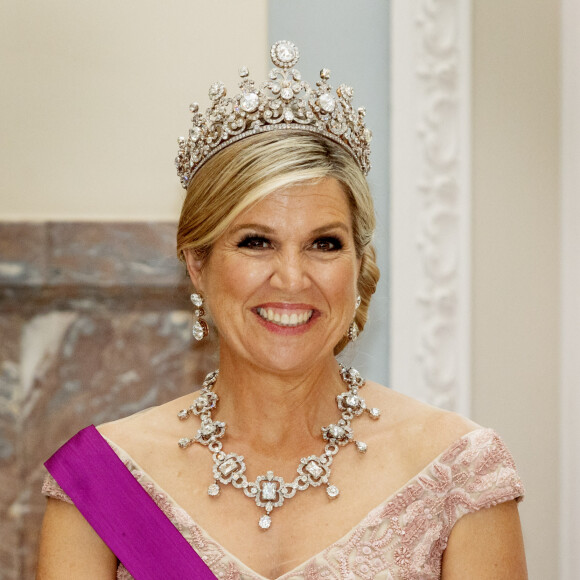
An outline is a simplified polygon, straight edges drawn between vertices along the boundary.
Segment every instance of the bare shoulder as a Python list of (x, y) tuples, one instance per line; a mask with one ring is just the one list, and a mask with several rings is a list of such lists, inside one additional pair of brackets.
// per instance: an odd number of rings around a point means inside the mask
[(443, 558), (441, 579), (446, 580), (457, 580), (468, 578), (475, 580), (485, 580), (491, 578), (499, 580), (527, 580), (527, 572), (524, 545), (519, 516), (516, 502), (512, 500), (465, 515), (456, 523), (451, 532)]
[(117, 561), (115, 556), (87, 522), (74, 505), (49, 497), (41, 529), (36, 580), (48, 580), (66, 578), (73, 578), (81, 580), (110, 580), (116, 577)]
[(367, 405), (381, 408), (382, 418), (380, 429), (384, 442), (391, 447), (396, 446), (411, 472), (418, 471), (441, 454), (456, 441), (468, 433), (481, 428), (478, 424), (456, 413), (437, 408), (374, 382), (368, 381), (363, 390)]
[(97, 426), (98, 431), (105, 437), (126, 451), (136, 459), (153, 446), (157, 447), (169, 438), (174, 443), (179, 423), (176, 419), (176, 415), (179, 410), (190, 405), (193, 395), (189, 394), (161, 405), (149, 408), (124, 418)]

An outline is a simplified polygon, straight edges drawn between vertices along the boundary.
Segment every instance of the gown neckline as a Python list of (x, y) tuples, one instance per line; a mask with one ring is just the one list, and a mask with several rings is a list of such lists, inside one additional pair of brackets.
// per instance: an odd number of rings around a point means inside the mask
[(456, 439), (422, 469), (380, 503), (369, 511), (362, 519), (339, 539), (307, 559), (292, 569), (277, 577), (272, 579), (260, 574), (242, 561), (228, 550), (202, 527), (194, 519), (164, 488), (160, 486), (154, 478), (138, 464), (128, 452), (107, 437), (103, 437), (122, 459), (130, 461), (134, 468), (145, 475), (154, 486), (156, 491), (164, 495), (176, 509), (186, 516), (187, 520), (196, 527), (207, 541), (216, 545), (222, 550), (227, 559), (234, 562), (247, 573), (259, 580), (283, 580), (296, 574), (322, 555), (326, 551), (337, 545), (342, 543), (356, 530), (364, 526), (368, 520), (372, 520), (376, 512), (381, 510), (399, 494), (405, 489), (415, 483), (417, 479), (423, 475), (443, 456), (463, 439), (480, 432), (494, 432), (493, 429), (482, 427), (473, 430)]

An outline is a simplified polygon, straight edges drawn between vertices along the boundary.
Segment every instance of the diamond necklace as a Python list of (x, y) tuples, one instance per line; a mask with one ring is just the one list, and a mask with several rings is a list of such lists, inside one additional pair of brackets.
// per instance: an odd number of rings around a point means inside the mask
[(185, 420), (192, 415), (200, 416), (201, 426), (193, 438), (182, 438), (177, 442), (180, 448), (185, 449), (196, 442), (207, 447), (213, 455), (213, 482), (208, 488), (208, 494), (213, 497), (219, 496), (220, 490), (219, 483), (226, 485), (231, 483), (235, 488), (242, 489), (246, 496), (254, 499), (257, 506), (265, 510), (258, 523), (262, 529), (268, 529), (271, 524), (270, 514), (274, 508), (281, 507), (286, 499), (290, 499), (299, 491), (325, 484), (327, 494), (331, 500), (339, 496), (339, 488), (329, 483), (333, 459), (341, 447), (354, 442), (359, 453), (366, 453), (367, 443), (354, 440), (350, 423), (352, 419), (366, 411), (374, 420), (380, 418), (380, 410), (376, 408), (367, 409), (365, 401), (358, 393), (359, 388), (365, 385), (365, 381), (355, 368), (347, 368), (340, 364), (339, 370), (342, 380), (348, 387), (346, 391), (336, 397), (338, 408), (342, 417), (334, 424), (321, 428), (323, 440), (326, 442), (324, 451), (320, 456), (312, 455), (302, 458), (297, 469), (298, 476), (291, 482), (286, 482), (272, 471), (267, 471), (265, 475), (258, 476), (255, 481), (249, 481), (245, 475), (246, 467), (243, 456), (223, 451), (222, 438), (226, 430), (226, 423), (212, 420), (212, 410), (217, 408), (218, 395), (212, 390), (218, 378), (219, 370), (212, 371), (206, 376), (199, 396), (189, 408), (179, 411), (178, 416), (179, 420)]

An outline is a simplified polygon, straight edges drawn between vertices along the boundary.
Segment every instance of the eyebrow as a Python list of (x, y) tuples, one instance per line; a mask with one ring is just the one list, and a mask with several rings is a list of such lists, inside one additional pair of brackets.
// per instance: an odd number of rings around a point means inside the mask
[[(268, 234), (276, 233), (276, 229), (264, 224), (249, 223), (245, 224), (239, 224), (232, 229), (232, 234), (242, 230), (254, 230), (258, 232), (262, 232)], [(343, 230), (345, 233), (349, 233), (349, 229), (346, 224), (340, 221), (336, 221), (319, 227), (315, 229), (310, 233), (313, 235), (317, 235), (336, 229)]]
[(349, 233), (349, 228), (342, 222), (338, 221), (327, 224), (315, 229), (312, 233), (316, 235), (326, 232), (330, 230), (337, 229), (343, 230), (345, 233)]

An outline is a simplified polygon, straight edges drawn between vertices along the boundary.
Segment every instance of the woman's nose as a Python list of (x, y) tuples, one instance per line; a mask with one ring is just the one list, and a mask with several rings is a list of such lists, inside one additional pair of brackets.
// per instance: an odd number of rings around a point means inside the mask
[(310, 285), (310, 275), (307, 262), (299, 252), (290, 252), (279, 256), (274, 265), (274, 269), (270, 280), (272, 287), (293, 292), (301, 291)]

